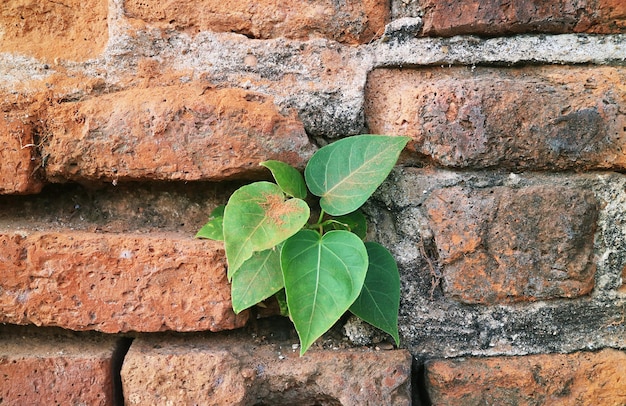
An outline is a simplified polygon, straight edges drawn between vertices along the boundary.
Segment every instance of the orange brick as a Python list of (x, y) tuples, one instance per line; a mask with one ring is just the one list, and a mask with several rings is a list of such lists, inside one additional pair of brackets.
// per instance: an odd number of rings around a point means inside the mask
[(350, 0), (340, 3), (327, 0), (312, 2), (300, 2), (292, 0), (279, 2), (263, 0), (259, 1), (243, 0), (188, 0), (173, 2), (162, 2), (150, 0), (125, 0), (124, 7), (128, 15), (166, 29), (186, 30), (194, 33), (206, 30), (218, 32), (236, 32), (250, 37), (262, 39), (281, 37), (304, 39), (312, 37), (323, 37), (351, 44), (365, 43), (382, 34), (389, 15), (389, 0), (368, 0), (362, 1)]
[(32, 128), (30, 124), (19, 119), (8, 115), (7, 113), (0, 113), (0, 194), (21, 194), (38, 193), (42, 187), (42, 183), (36, 172), (39, 164), (37, 146), (33, 144), (34, 140)]
[(0, 326), (0, 402), (9, 405), (115, 405), (114, 383), (113, 379), (120, 339), (116, 338), (72, 333), (68, 332), (14, 328), (10, 326)]
[(0, 322), (61, 327), (74, 330), (95, 330), (111, 333), (132, 331), (147, 332), (171, 330), (181, 331), (224, 330), (243, 326), (247, 320), (247, 312), (235, 315), (232, 310), (229, 285), (226, 280), (225, 261), (222, 244), (174, 234), (104, 234), (84, 232), (34, 232), (30, 234), (7, 233), (0, 235), (0, 273), (4, 276), (0, 281)]
[(202, 180), (214, 181), (235, 178), (256, 177), (267, 172), (258, 163), (270, 159), (277, 159), (302, 168), (315, 148), (309, 141), (302, 125), (295, 117), (280, 114), (269, 96), (237, 89), (224, 89), (216, 90), (197, 85), (182, 85), (124, 91), (93, 98), (85, 101), (66, 103), (48, 113), (54, 118), (49, 128), (51, 136), (43, 146), (43, 153), (49, 157), (46, 167), (46, 175), (53, 180), (102, 181), (113, 182), (128, 180)]
[(142, 338), (134, 341), (126, 357), (122, 370), (122, 380), (125, 405), (152, 405), (161, 403), (166, 399), (173, 404), (229, 405), (276, 404), (313, 404), (357, 406), (366, 405), (410, 405), (410, 387), (411, 355), (405, 350), (389, 351), (355, 350), (310, 350), (301, 358), (297, 349), (292, 348), (293, 341), (258, 344), (251, 341), (249, 334), (221, 334), (209, 337), (167, 338)]
[(626, 33), (626, 3), (620, 0), (584, 1), (558, 0), (512, 2), (504, 0), (443, 1), (437, 0), (420, 0), (424, 20), (423, 34), (430, 36), (450, 36), (467, 34), (486, 35), (505, 35), (521, 33), (568, 33), (577, 32), (600, 33)]
[(542, 300), (563, 297), (576, 297), (589, 293), (594, 285), (595, 266), (593, 262), (593, 238), (597, 215), (597, 204), (592, 192), (551, 185), (547, 186), (530, 186), (517, 189), (502, 187), (472, 190), (458, 186), (434, 191), (425, 203), (441, 261), (444, 266), (444, 290), (446, 294), (464, 302), (489, 304), (527, 300)]
[(509, 69), (479, 68), (473, 69), (455, 68), (428, 68), (416, 70), (384, 69), (374, 71), (368, 78), (366, 101), (366, 119), (371, 132), (398, 135), (408, 135), (414, 138), (408, 148), (440, 165), (464, 168), (483, 168), (498, 167), (511, 170), (626, 169), (626, 117), (624, 113), (626, 106), (626, 70), (620, 67), (533, 67)]
[(108, 30), (107, 26), (108, 0), (66, 0), (62, 2), (30, 0), (5, 0), (0, 11), (0, 30), (2, 37), (0, 44), (0, 52), (14, 52), (33, 56), (51, 62), (56, 58), (81, 61), (98, 57), (103, 50), (108, 40)]
[(481, 404), (498, 405), (513, 404), (521, 406), (532, 405), (626, 405), (626, 352), (606, 348), (596, 353), (587, 352), (511, 357), (475, 358), (430, 361), (426, 363), (426, 382), (432, 403), (436, 405), (476, 405)]

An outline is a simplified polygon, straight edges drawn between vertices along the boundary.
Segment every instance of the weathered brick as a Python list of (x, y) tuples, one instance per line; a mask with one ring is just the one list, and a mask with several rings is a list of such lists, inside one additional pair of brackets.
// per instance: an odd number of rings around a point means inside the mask
[(226, 279), (224, 254), (221, 244), (174, 234), (113, 234), (61, 231), (57, 232), (7, 233), (0, 234), (0, 272), (3, 276), (0, 282), (0, 322), (18, 324), (57, 326), (74, 330), (95, 330), (112, 333), (130, 331), (149, 332), (169, 330), (185, 331), (220, 330), (241, 327), (248, 320), (246, 311), (237, 316), (232, 311), (229, 285)]
[(185, 30), (194, 33), (206, 30), (218, 32), (235, 32), (254, 38), (265, 39), (283, 36), (290, 38), (301, 39), (320, 36), (352, 44), (368, 42), (377, 35), (381, 35), (389, 15), (389, 0), (346, 1), (339, 3), (328, 0), (305, 3), (292, 0), (279, 2), (271, 1), (217, 1), (211, 0), (197, 1), (191, 0), (172, 2), (166, 2), (139, 0), (126, 0), (124, 6), (126, 13), (130, 16), (167, 29)]
[(594, 286), (593, 237), (597, 216), (597, 204), (592, 192), (560, 186), (529, 186), (518, 189), (499, 187), (473, 190), (458, 186), (433, 191), (425, 203), (441, 262), (444, 266), (444, 292), (461, 301), (471, 303), (492, 303), (580, 296), (589, 293)]
[(46, 167), (46, 174), (51, 180), (104, 181), (113, 182), (128, 180), (218, 180), (256, 176), (265, 170), (257, 164), (268, 159), (278, 159), (302, 168), (314, 149), (308, 139), (301, 123), (294, 117), (280, 114), (269, 96), (238, 89), (211, 89), (194, 84), (129, 90), (97, 97), (84, 101), (66, 103), (51, 111), (50, 135), (43, 146), (43, 154), (49, 157)]
[(626, 32), (626, 5), (622, 0), (581, 1), (561, 0), (512, 2), (504, 0), (443, 1), (437, 0), (420, 0), (423, 16), (423, 35), (434, 36), (450, 36), (467, 34), (486, 35), (504, 35), (520, 33), (567, 33), (576, 32), (599, 33), (619, 33)]
[(577, 169), (625, 169), (626, 129), (625, 107), (626, 103), (626, 70), (619, 67), (536, 67), (508, 69), (479, 68), (471, 69), (457, 67), (411, 70), (387, 69), (373, 71), (368, 80), (366, 102), (366, 117), (371, 132), (377, 133), (410, 135), (414, 140), (409, 146), (420, 156), (425, 155), (439, 165), (482, 168), (497, 166), (515, 170), (535, 169), (550, 170)]
[(36, 171), (39, 162), (33, 135), (32, 127), (28, 122), (24, 122), (18, 118), (13, 117), (6, 113), (0, 113), (0, 194), (23, 194), (36, 193), (40, 191), (42, 187), (42, 183), (38, 177)]
[(104, 49), (108, 39), (107, 17), (108, 13), (108, 0), (66, 0), (62, 2), (29, 0), (5, 0), (0, 11), (0, 30), (2, 37), (0, 44), (0, 52), (15, 52), (32, 56), (51, 62), (57, 58), (81, 61), (98, 57)]
[(125, 359), (122, 371), (122, 380), (124, 397), (126, 405), (183, 404), (224, 405), (281, 404), (367, 405), (410, 405), (410, 381), (411, 355), (405, 350), (389, 351), (355, 350), (309, 350), (303, 357), (299, 357), (297, 349), (293, 349), (290, 342), (257, 344), (251, 341), (249, 336), (229, 334), (209, 337), (177, 338), (142, 338), (134, 341)]
[(10, 405), (115, 405), (115, 398), (113, 377), (115, 372), (117, 351), (121, 343), (119, 338), (88, 335), (57, 331), (37, 331), (0, 325), (0, 403)]
[(432, 403), (438, 405), (477, 405), (481, 404), (498, 405), (626, 405), (626, 352), (610, 349), (606, 349), (596, 353), (588, 352), (510, 357), (452, 359), (426, 362), (426, 382)]

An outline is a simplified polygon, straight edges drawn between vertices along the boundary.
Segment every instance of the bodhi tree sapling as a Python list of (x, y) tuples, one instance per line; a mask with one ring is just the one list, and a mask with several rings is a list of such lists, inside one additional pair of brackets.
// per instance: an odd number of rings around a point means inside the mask
[[(375, 242), (364, 242), (366, 234), (366, 218), (359, 209), (390, 173), (409, 138), (378, 135), (359, 135), (339, 140), (316, 151), (307, 164), (303, 176), (298, 170), (283, 162), (270, 160), (261, 163), (273, 174), (275, 183), (262, 181), (243, 186), (234, 192), (225, 206), (219, 206), (211, 213), (208, 223), (199, 230), (197, 237), (224, 241), (234, 311), (238, 313), (276, 294), (294, 324), (301, 342), (300, 351), (301, 355), (347, 311), (391, 335), (399, 345), (398, 320), (400, 289), (398, 269), (394, 258), (386, 248)], [(319, 214), (311, 221), (311, 210), (306, 200), (310, 194), (319, 198)]]

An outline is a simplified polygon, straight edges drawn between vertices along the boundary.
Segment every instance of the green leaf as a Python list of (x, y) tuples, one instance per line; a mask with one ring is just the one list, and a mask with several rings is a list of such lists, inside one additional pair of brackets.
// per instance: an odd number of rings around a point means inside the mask
[(368, 265), (368, 256), (363, 242), (354, 234), (347, 231), (331, 231), (323, 235), (311, 230), (302, 230), (284, 242), (281, 254), (281, 263), (288, 305), (291, 317), (300, 338), (301, 346), (300, 355), (304, 354), (314, 341), (327, 331), (348, 309), (361, 292)]
[(345, 138), (322, 148), (312, 156), (305, 169), (305, 179), (310, 191), (315, 195), (321, 197), (320, 204), (323, 210), (331, 215), (338, 216), (352, 212), (359, 208), (385, 179), (397, 161), (398, 157), (410, 138), (378, 135), (361, 135)]
[(272, 160), (267, 160), (259, 164), (269, 169), (277, 183), (286, 194), (296, 198), (305, 199), (307, 195), (307, 188), (302, 174), (297, 170), (284, 162)]
[(278, 185), (268, 182), (258, 182), (241, 187), (232, 194), (225, 209), (223, 222), (225, 250), (228, 263), (228, 276), (230, 280), (245, 261), (255, 252), (272, 248), (293, 235), (305, 225), (309, 217), (310, 211), (308, 205), (303, 200), (295, 198), (285, 200), (285, 196)]
[(223, 232), (223, 217), (225, 205), (220, 205), (213, 210), (210, 215), (209, 220), (198, 232), (196, 235), (196, 238), (203, 238), (210, 239), (218, 241), (224, 241)]
[(345, 230), (353, 232), (362, 239), (365, 239), (367, 231), (367, 222), (363, 213), (359, 211), (355, 211), (346, 215), (336, 217), (324, 223), (323, 227), (324, 231), (339, 230)]
[(399, 346), (398, 318), (400, 295), (400, 280), (396, 262), (391, 253), (383, 246), (374, 242), (365, 243), (369, 259), (369, 266), (362, 291), (357, 299), (350, 308), (351, 312), (368, 323), (390, 334)]
[(268, 298), (283, 288), (284, 284), (280, 264), (280, 247), (274, 248), (254, 253), (251, 257), (243, 263), (237, 272), (233, 275), (232, 279), (231, 294), (232, 298), (233, 310), (238, 313)]

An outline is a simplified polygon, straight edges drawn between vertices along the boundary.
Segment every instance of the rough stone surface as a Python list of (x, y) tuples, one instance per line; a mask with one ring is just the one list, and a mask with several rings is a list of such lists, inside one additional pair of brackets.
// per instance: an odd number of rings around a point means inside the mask
[(71, 333), (58, 330), (51, 331), (42, 329), (36, 330), (0, 325), (0, 374), (2, 385), (0, 385), (0, 403), (10, 405), (33, 405), (38, 404), (61, 405), (115, 405), (114, 376), (117, 361), (117, 352), (120, 347), (120, 339), (116, 338)]
[(36, 146), (34, 142), (32, 127), (28, 122), (24, 122), (16, 117), (12, 117), (5, 113), (0, 112), (0, 194), (17, 194), (38, 193), (42, 187), (42, 183), (38, 177), (36, 171), (38, 163)]
[(626, 6), (621, 0), (581, 1), (562, 0), (511, 2), (503, 0), (482, 1), (478, 0), (458, 2), (451, 1), (419, 0), (424, 22), (422, 35), (431, 36), (448, 36), (469, 34), (482, 35), (505, 35), (536, 32), (555, 33), (585, 32), (590, 33), (626, 33)]
[(173, 29), (195, 33), (206, 30), (220, 32), (235, 32), (251, 38), (265, 39), (283, 36), (289, 38), (304, 39), (319, 36), (351, 44), (366, 43), (382, 33), (389, 16), (388, 0), (372, 0), (360, 1), (350, 0), (340, 3), (327, 0), (310, 3), (303, 3), (291, 0), (278, 3), (273, 1), (220, 1), (208, 0), (200, 2), (191, 0), (172, 2), (137, 0), (125, 0), (124, 7), (129, 17), (137, 18), (164, 29)]
[[(623, 175), (607, 173), (575, 174), (504, 173), (494, 171), (460, 172), (429, 168), (397, 168), (365, 207), (369, 219), (371, 238), (381, 242), (392, 252), (398, 263), (401, 275), (401, 300), (399, 325), (402, 342), (418, 360), (436, 357), (456, 357), (466, 355), (516, 355), (534, 353), (569, 352), (586, 349), (626, 348), (625, 297), (620, 291), (623, 284), (622, 273), (626, 263), (626, 243), (623, 205), (626, 200), (626, 179)], [(446, 293), (446, 243), (457, 254), (475, 245), (481, 250), (480, 244), (464, 235), (482, 229), (464, 221), (473, 213), (481, 213), (475, 208), (477, 203), (484, 204), (505, 188), (511, 193), (509, 203), (500, 210), (498, 204), (487, 217), (492, 220), (483, 224), (486, 237), (498, 228), (493, 218), (515, 220), (517, 207), (537, 191), (544, 190), (551, 196), (560, 191), (562, 195), (553, 198), (553, 212), (533, 219), (534, 215), (546, 209), (548, 202), (539, 202), (524, 221), (499, 230), (509, 230), (501, 241), (491, 240), (502, 248), (504, 244), (515, 240), (511, 234), (515, 230), (525, 233), (534, 230), (533, 221), (539, 231), (544, 223), (555, 225), (549, 233), (537, 234), (536, 239), (543, 242), (552, 233), (579, 234), (581, 245), (573, 239), (563, 245), (560, 240), (542, 254), (540, 249), (523, 253), (503, 249), (503, 259), (512, 263), (531, 252), (537, 264), (541, 264), (542, 255), (555, 255), (559, 248), (582, 253), (589, 249), (592, 240), (593, 255), (580, 260), (595, 268), (594, 287), (588, 295), (574, 299), (553, 299), (489, 305), (464, 303)], [(428, 205), (437, 201), (443, 208), (447, 203), (436, 198), (447, 195), (463, 198), (449, 222), (467, 226), (459, 227), (443, 241), (442, 252), (438, 246), (446, 223), (434, 223), (428, 213)], [(583, 234), (584, 224), (591, 219), (582, 209), (598, 210), (594, 238)], [(477, 285), (457, 286), (458, 292), (471, 292)], [(561, 282), (547, 274), (544, 287)], [(568, 207), (566, 198), (572, 198), (580, 208)], [(578, 222), (568, 217), (568, 213), (579, 213)], [(508, 281), (503, 285), (493, 284), (492, 289), (501, 289)], [(457, 255), (459, 262), (464, 260), (464, 255)], [(583, 264), (571, 263), (572, 269)], [(567, 256), (558, 254), (559, 262)], [(480, 202), (467, 197), (480, 197)], [(517, 245), (533, 244), (533, 240)], [(471, 282), (471, 273), (464, 276)], [(571, 228), (561, 228), (569, 223)], [(515, 272), (509, 278), (515, 280)]]
[(232, 310), (229, 286), (226, 279), (224, 252), (221, 244), (173, 234), (112, 234), (81, 232), (49, 232), (5, 232), (0, 235), (0, 267), (3, 277), (0, 283), (0, 322), (62, 327), (74, 330), (96, 330), (109, 333), (133, 331), (148, 332), (171, 330), (181, 331), (224, 330), (243, 326), (247, 320), (247, 311), (235, 316)]
[(438, 405), (475, 405), (479, 404), (518, 405), (539, 405), (548, 404), (571, 405), (626, 405), (626, 352), (607, 349), (596, 353), (586, 352), (579, 352), (571, 354), (553, 354), (516, 357), (476, 358), (429, 361), (426, 365), (426, 383), (432, 403)]
[(257, 343), (240, 335), (214, 335), (210, 337), (168, 338), (141, 338), (134, 341), (126, 357), (122, 370), (123, 394), (127, 405), (179, 404), (234, 405), (270, 404), (275, 405), (410, 405), (410, 381), (411, 355), (404, 350), (376, 351), (370, 349), (310, 350), (301, 358), (295, 341), (274, 339), (269, 342)]
[(624, 169), (626, 162), (621, 150), (626, 147), (626, 117), (623, 112), (626, 101), (626, 70), (612, 67), (596, 68), (533, 67), (520, 69), (464, 68), (441, 68), (410, 70), (376, 70), (369, 76), (366, 99), (366, 117), (371, 132), (389, 134), (410, 135), (414, 140), (409, 147), (418, 154), (446, 166), (483, 168), (496, 166), (515, 170), (534, 169), (575, 169), (579, 170), (605, 168)]
[(314, 149), (308, 140), (301, 123), (292, 117), (279, 114), (269, 97), (239, 89), (225, 89), (215, 90), (197, 85), (174, 86), (131, 90), (105, 95), (81, 102), (66, 103), (49, 113), (54, 117), (50, 125), (50, 134), (44, 143), (42, 155), (47, 156), (46, 176), (53, 180), (121, 181), (126, 180), (220, 180), (258, 173), (264, 170), (257, 163), (269, 159), (277, 159), (301, 168)]
[(49, 63), (57, 59), (66, 59), (74, 61), (83, 61), (99, 57), (104, 50), (108, 37), (107, 23), (108, 7), (108, 0), (66, 0), (62, 2), (29, 0), (6, 0), (0, 12), (0, 52), (14, 52), (36, 57)]
[(593, 289), (595, 270), (593, 262), (593, 235), (597, 217), (596, 203), (592, 192), (556, 186), (536, 186), (517, 189), (502, 187), (474, 190), (457, 187), (436, 190), (431, 193), (425, 205), (443, 271), (444, 293), (467, 303), (495, 303), (524, 300), (543, 300), (561, 297), (575, 297), (587, 294)]

